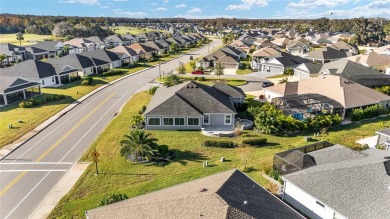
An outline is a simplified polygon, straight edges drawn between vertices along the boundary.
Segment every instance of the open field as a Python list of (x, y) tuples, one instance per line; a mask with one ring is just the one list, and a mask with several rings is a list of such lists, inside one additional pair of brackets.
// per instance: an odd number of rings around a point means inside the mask
[[(0, 108), (0, 134), (0, 148), (11, 143), (30, 131), (60, 111), (71, 103), (104, 84), (124, 76), (157, 64), (161, 61), (162, 62), (170, 60), (198, 48), (192, 48), (183, 50), (173, 55), (162, 55), (158, 60), (144, 64), (140, 62), (137, 67), (121, 67), (115, 69), (128, 71), (125, 74), (106, 77), (102, 77), (98, 75), (94, 76), (93, 84), (89, 86), (80, 86), (81, 81), (77, 81), (55, 88), (43, 88), (41, 92), (49, 94), (64, 94), (67, 98), (59, 101), (53, 102), (34, 108), (22, 108), (18, 107), (18, 103), (14, 103), (4, 107)], [(8, 124), (12, 124), (14, 128), (10, 129), (8, 128)], [(18, 123), (18, 119), (24, 122), (22, 123)]]
[[(21, 41), (21, 46), (35, 44), (36, 42), (48, 40), (59, 40), (60, 38), (53, 37), (52, 35), (46, 35), (28, 34), (23, 34), (24, 38), (25, 39)], [(0, 34), (0, 43), (9, 43), (14, 44), (19, 46), (19, 42), (20, 41), (16, 40), (16, 34)]]
[(125, 34), (129, 32), (132, 34), (135, 34), (148, 32), (153, 31), (159, 31), (161, 30), (156, 30), (148, 28), (138, 28), (134, 27), (120, 26), (112, 26), (108, 27), (112, 30), (114, 30), (115, 33), (120, 34)]
[[(269, 142), (267, 146), (259, 148), (251, 148), (247, 150), (240, 148), (229, 149), (207, 148), (200, 146), (205, 140), (210, 138), (203, 135), (198, 131), (150, 131), (154, 137), (159, 139), (158, 143), (167, 145), (178, 154), (173, 162), (165, 165), (153, 163), (142, 164), (132, 163), (119, 155), (120, 141), (129, 130), (131, 116), (137, 113), (143, 105), (147, 105), (150, 99), (150, 95), (144, 92), (135, 95), (124, 107), (122, 113), (115, 118), (84, 155), (80, 161), (91, 161), (90, 153), (95, 148), (101, 154), (99, 164), (99, 175), (95, 177), (95, 165), (90, 165), (69, 193), (60, 202), (48, 218), (84, 218), (84, 211), (96, 207), (104, 195), (115, 193), (123, 193), (130, 197), (136, 196), (216, 173), (235, 168), (243, 169), (244, 165), (244, 159), (242, 154), (246, 154), (249, 159), (247, 166), (253, 169), (248, 175), (267, 188), (271, 187), (268, 181), (261, 176), (261, 169), (271, 165), (274, 153), (302, 146), (306, 144), (303, 137), (307, 135), (313, 135), (313, 133), (304, 133), (293, 136), (267, 135), (261, 134), (254, 131), (246, 131), (238, 138), (220, 138), (220, 140), (227, 140), (240, 142), (244, 137), (266, 137)], [(329, 135), (325, 138), (316, 138), (315, 141), (326, 140), (352, 147), (356, 147), (355, 141), (363, 137), (373, 135), (374, 131), (390, 125), (389, 118), (380, 118), (372, 120), (339, 127), (329, 130)], [(202, 162), (209, 161), (210, 167), (202, 168)], [(222, 156), (226, 158), (227, 162), (222, 163), (218, 161)]]

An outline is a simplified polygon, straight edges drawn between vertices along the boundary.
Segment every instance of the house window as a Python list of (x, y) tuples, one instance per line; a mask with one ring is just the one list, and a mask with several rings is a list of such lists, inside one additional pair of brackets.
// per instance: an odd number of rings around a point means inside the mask
[(231, 115), (225, 115), (225, 124), (231, 124)]
[(53, 76), (52, 78), (52, 82), (56, 81), (55, 80)]
[(166, 126), (173, 126), (174, 124), (174, 119), (172, 118), (163, 118), (163, 125)]
[(149, 118), (148, 123), (148, 125), (153, 126), (160, 126), (160, 118)]
[(188, 118), (188, 123), (187, 121), (188, 126), (198, 126), (199, 124), (199, 118)]
[(206, 124), (210, 124), (210, 115), (209, 114), (205, 114), (204, 116), (204, 120), (203, 123)]
[(178, 126), (184, 126), (184, 118), (175, 118), (175, 125)]
[(45, 82), (43, 78), (42, 81), (42, 85), (45, 85)]

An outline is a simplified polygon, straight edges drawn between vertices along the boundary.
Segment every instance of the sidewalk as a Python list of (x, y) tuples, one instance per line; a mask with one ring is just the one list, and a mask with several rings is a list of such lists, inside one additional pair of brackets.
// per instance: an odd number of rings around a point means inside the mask
[(74, 165), (49, 193), (40, 205), (30, 217), (30, 219), (44, 219), (48, 217), (51, 212), (55, 207), (61, 199), (63, 197), (68, 193), (83, 173), (90, 163), (78, 163)]

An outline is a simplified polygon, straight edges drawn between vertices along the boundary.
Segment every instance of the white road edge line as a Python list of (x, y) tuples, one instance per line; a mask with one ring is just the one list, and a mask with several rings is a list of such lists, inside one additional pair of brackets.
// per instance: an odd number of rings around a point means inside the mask
[(34, 190), (39, 186), (37, 185), (40, 185), (43, 181), (51, 172), (48, 172), (33, 188), (18, 204), (14, 207), (11, 211), (4, 219), (7, 219), (19, 206)]
[(66, 169), (52, 169), (48, 170), (42, 169), (43, 170), (37, 169), (24, 169), (20, 170), (0, 170), (0, 173), (15, 172), (64, 172), (68, 170)]
[(70, 162), (60, 162), (62, 163), (56, 162), (25, 162), (21, 163), (0, 163), (0, 165), (50, 165), (54, 164), (61, 165), (71, 165), (74, 163)]
[[(126, 95), (129, 93), (127, 91), (127, 93), (123, 95), (119, 98), (118, 99), (103, 115), (82, 137), (79, 140), (61, 159), (59, 162), (62, 162), (71, 151), (81, 142), (90, 131), (100, 122), (113, 107)], [(91, 146), (89, 145), (86, 150)], [(107, 126), (103, 129), (104, 132), (104, 130)], [(92, 142), (93, 143), (95, 140)]]

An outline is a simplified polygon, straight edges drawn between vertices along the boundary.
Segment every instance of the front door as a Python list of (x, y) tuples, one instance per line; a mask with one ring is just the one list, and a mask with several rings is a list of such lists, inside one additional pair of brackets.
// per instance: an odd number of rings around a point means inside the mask
[(59, 78), (57, 77), (55, 77), (55, 80), (56, 84), (59, 84)]

